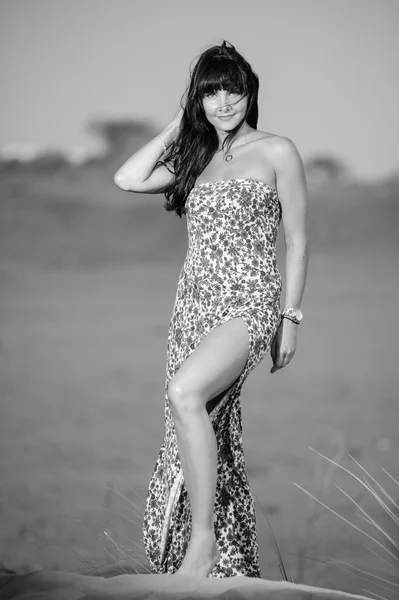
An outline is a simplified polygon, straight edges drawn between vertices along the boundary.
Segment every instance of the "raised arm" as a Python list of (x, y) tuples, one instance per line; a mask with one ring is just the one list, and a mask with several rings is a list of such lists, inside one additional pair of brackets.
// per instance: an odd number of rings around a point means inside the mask
[(167, 126), (164, 130), (141, 148), (126, 161), (117, 172), (114, 177), (114, 181), (117, 186), (124, 191), (146, 193), (162, 193), (169, 186), (173, 179), (174, 175), (163, 165), (155, 166), (164, 153), (166, 148), (174, 141), (178, 133), (180, 125), (182, 109), (176, 116)]

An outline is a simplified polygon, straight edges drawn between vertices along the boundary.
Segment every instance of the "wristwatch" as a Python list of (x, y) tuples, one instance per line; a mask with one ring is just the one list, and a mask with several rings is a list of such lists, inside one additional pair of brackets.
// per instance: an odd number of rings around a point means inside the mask
[(302, 311), (298, 308), (287, 307), (285, 308), (284, 308), (281, 314), (282, 318), (286, 318), (299, 325), (302, 319), (303, 319), (303, 315)]

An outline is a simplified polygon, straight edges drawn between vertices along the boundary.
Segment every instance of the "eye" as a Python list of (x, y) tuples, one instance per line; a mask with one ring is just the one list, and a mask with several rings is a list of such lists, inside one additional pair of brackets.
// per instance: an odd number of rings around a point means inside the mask
[(214, 97), (216, 94), (216, 92), (207, 92), (209, 93), (205, 93), (204, 96), (204, 97), (209, 98)]

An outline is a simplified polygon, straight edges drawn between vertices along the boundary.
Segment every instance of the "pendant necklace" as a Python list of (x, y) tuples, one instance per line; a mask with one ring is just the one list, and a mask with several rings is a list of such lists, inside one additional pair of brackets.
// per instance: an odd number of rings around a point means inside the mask
[[(230, 153), (223, 157), (226, 162), (231, 162), (229, 161), (233, 160), (233, 156), (230, 151)], [(243, 143), (238, 146), (237, 147), (237, 148), (243, 145), (245, 145), (248, 135), (248, 132), (244, 138), (244, 139)]]

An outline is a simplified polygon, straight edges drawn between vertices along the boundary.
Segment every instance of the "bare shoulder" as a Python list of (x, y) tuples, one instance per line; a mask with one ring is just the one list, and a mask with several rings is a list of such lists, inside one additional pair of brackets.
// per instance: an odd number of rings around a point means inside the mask
[(305, 192), (307, 188), (305, 169), (301, 156), (295, 143), (289, 138), (285, 136), (273, 135), (264, 140), (264, 146), (267, 157), (274, 169), (276, 178), (276, 186), (282, 193), (286, 187), (296, 187), (296, 189), (303, 189)]
[(259, 130), (257, 138), (260, 146), (267, 155), (273, 166), (277, 169), (285, 166), (288, 167), (295, 164), (303, 163), (296, 145), (290, 138), (272, 133), (260, 132)]

